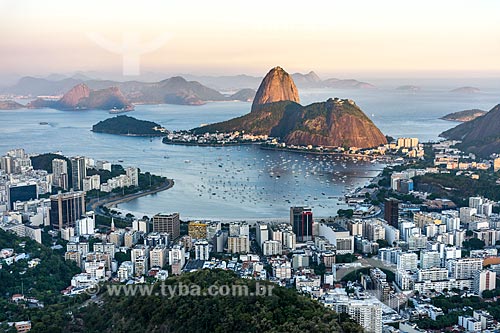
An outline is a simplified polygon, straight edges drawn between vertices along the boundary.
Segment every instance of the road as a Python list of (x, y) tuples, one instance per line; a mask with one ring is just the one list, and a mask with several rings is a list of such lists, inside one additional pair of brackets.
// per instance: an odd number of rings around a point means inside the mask
[(97, 214), (104, 215), (104, 214), (101, 208), (102, 206), (111, 207), (115, 206), (118, 204), (126, 202), (145, 196), (163, 191), (169, 189), (174, 186), (174, 181), (171, 179), (167, 179), (166, 183), (162, 185), (152, 189), (146, 191), (142, 191), (135, 193), (129, 194), (124, 196), (116, 195), (102, 199), (102, 200), (93, 199), (88, 202), (87, 205), (88, 210), (93, 210)]
[(342, 267), (337, 270), (337, 280), (340, 280), (348, 274), (354, 271), (364, 268), (368, 268), (375, 267), (382, 268), (388, 270), (389, 270), (395, 273), (396, 271), (396, 266), (394, 265), (389, 265), (377, 259), (373, 258), (366, 257), (361, 259), (355, 262), (361, 264), (361, 266), (347, 267)]

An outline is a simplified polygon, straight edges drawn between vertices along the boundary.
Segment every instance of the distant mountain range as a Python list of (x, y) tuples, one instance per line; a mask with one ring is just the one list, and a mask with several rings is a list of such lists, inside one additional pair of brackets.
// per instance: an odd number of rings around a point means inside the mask
[(82, 83), (77, 85), (70, 90), (57, 100), (38, 98), (27, 105), (28, 108), (52, 108), (62, 110), (74, 110), (97, 109), (109, 110), (113, 109), (124, 110), (133, 110), (133, 106), (123, 95), (117, 87), (112, 87), (99, 90), (92, 90), (86, 85)]
[(371, 84), (352, 79), (344, 79), (330, 78), (325, 80), (321, 80), (319, 76), (314, 72), (312, 71), (306, 74), (296, 73), (292, 74), (292, 77), (297, 87), (302, 88), (326, 88), (349, 89), (368, 89), (375, 88), (375, 86)]
[[(299, 73), (295, 73), (291, 75), (295, 83), (298, 88), (327, 88), (350, 89), (359, 89), (374, 88), (374, 86), (368, 83), (352, 79), (344, 79), (330, 78), (323, 81), (313, 70), (306, 74)], [(181, 75), (188, 79), (197, 81), (205, 85), (221, 91), (222, 90), (226, 91), (247, 88), (253, 88), (259, 85), (263, 78), (254, 76), (245, 75), (223, 76), (197, 76), (186, 74)]]
[(468, 87), (460, 87), (452, 90), (449, 92), (455, 93), (470, 94), (479, 93), (481, 90), (478, 88), (474, 87), (470, 87), (466, 86)]
[[(104, 80), (85, 80), (85, 77), (77, 78), (68, 78), (54, 81), (43, 78), (24, 77), (16, 85), (4, 89), (2, 93), (29, 96), (55, 96), (64, 94), (71, 90), (84, 84), (89, 90), (96, 91), (101, 91), (112, 88), (119, 90), (112, 92), (114, 94), (119, 92), (129, 103), (140, 104), (175, 104), (198, 105), (206, 103), (208, 101), (217, 101), (238, 100), (247, 101), (252, 98), (252, 91), (246, 89), (242, 92), (227, 96), (222, 94), (216, 90), (207, 87), (196, 81), (188, 81), (179, 76), (152, 83), (148, 82), (130, 81), (123, 82)], [(32, 108), (43, 104), (40, 100), (31, 105)]]
[(500, 103), (485, 114), (475, 119), (461, 124), (440, 134), (440, 136), (449, 139), (462, 141), (458, 146), (465, 151), (473, 153), (483, 157), (487, 157), (493, 153), (500, 153)]
[(0, 110), (14, 110), (24, 108), (25, 106), (21, 104), (11, 100), (7, 100), (3, 101), (0, 101)]
[(349, 100), (331, 99), (321, 103), (315, 103), (305, 106), (299, 104), (298, 90), (291, 75), (287, 73), (280, 67), (274, 67), (264, 78), (256, 94), (250, 113), (230, 120), (193, 129), (194, 133), (242, 131), (259, 135), (268, 135), (279, 138), (288, 144), (297, 145), (333, 146), (337, 147), (342, 146), (364, 148), (374, 147), (387, 142), (386, 138), (381, 132), (353, 101)]

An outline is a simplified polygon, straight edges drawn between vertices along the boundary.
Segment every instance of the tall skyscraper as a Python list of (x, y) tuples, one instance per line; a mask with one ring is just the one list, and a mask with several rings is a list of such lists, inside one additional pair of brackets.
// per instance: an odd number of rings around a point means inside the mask
[(496, 274), (494, 271), (486, 270), (479, 270), (475, 272), (474, 271), (473, 276), (474, 280), (473, 287), (474, 292), (479, 295), (482, 296), (482, 292), (486, 290), (494, 290), (496, 287)]
[(0, 169), (2, 169), (6, 174), (10, 174), (14, 173), (14, 159), (10, 156), (4, 156), (0, 158)]
[(384, 209), (384, 218), (388, 223), (396, 228), (398, 228), (399, 213), (399, 200), (392, 198), (388, 198), (390, 199), (386, 199)]
[(10, 209), (14, 209), (14, 203), (18, 201), (24, 201), (33, 200), (38, 198), (37, 186), (36, 182), (30, 181), (32, 182), (20, 183), (12, 184), (8, 183), (8, 192), (7, 190), (8, 197), (8, 201)]
[(311, 208), (301, 207), (290, 207), (290, 222), (292, 226), (293, 231), (296, 235), (297, 242), (304, 242), (309, 241), (313, 239), (313, 216)]
[(56, 195), (52, 195), (50, 198), (51, 202), (50, 219), (50, 223), (53, 228), (59, 230), (66, 227), (76, 227), (76, 221), (85, 215), (85, 192), (68, 192), (66, 193), (60, 193)]
[(62, 159), (55, 159), (52, 161), (53, 183), (54, 185), (61, 188), (65, 190), (67, 190), (69, 186), (68, 181), (68, 170), (67, 161)]
[(180, 220), (179, 213), (167, 214), (161, 213), (153, 216), (153, 232), (166, 233), (170, 234), (172, 240), (177, 239), (180, 235)]
[(72, 188), (75, 190), (82, 190), (83, 188), (83, 181), (86, 177), (86, 166), (85, 157), (78, 156), (76, 157), (72, 157), (71, 159), (72, 177)]

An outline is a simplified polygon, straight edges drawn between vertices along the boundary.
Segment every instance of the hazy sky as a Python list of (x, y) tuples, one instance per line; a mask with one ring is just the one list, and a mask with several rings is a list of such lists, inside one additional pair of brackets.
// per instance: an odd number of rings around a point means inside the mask
[(122, 39), (140, 37), (142, 41), (160, 40), (152, 52), (139, 57), (142, 71), (157, 71), (167, 73), (227, 74), (244, 73), (263, 75), (271, 66), (280, 65), (292, 72), (314, 70), (320, 73), (336, 74), (349, 73), (388, 73), (388, 75), (436, 71), (453, 73), (467, 71), (488, 75), (500, 73), (500, 1), (491, 0), (457, 1), (424, 1), (355, 0), (345, 1), (236, 1), (117, 1), (113, 0), (59, 1), (0, 0), (0, 75), (27, 74), (37, 75), (78, 71), (122, 71), (122, 57), (106, 50), (95, 42), (96, 38), (121, 43)]

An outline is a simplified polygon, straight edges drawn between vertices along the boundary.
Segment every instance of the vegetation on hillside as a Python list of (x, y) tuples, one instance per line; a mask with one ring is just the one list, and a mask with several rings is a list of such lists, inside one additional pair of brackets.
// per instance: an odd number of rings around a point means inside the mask
[(113, 117), (99, 122), (92, 127), (93, 132), (103, 133), (124, 135), (145, 136), (159, 136), (164, 134), (154, 129), (155, 127), (160, 129), (161, 125), (150, 121), (139, 120), (135, 118), (124, 115)]
[(453, 173), (445, 174), (428, 174), (421, 176), (413, 177), (415, 189), (436, 194), (439, 197), (451, 199), (456, 204), (460, 206), (468, 206), (468, 197), (477, 196), (483, 196), (495, 201), (500, 201), (500, 185), (496, 185), (497, 177), (490, 172), (479, 172), (480, 179), (473, 179), (464, 175), (458, 176)]
[[(300, 295), (294, 290), (274, 286), (271, 296), (177, 296), (172, 298), (157, 296), (112, 297), (102, 294), (103, 305), (91, 304), (76, 315), (82, 323), (80, 332), (244, 332), (362, 332), (361, 327), (344, 316), (340, 324), (338, 315), (315, 301)], [(210, 285), (244, 285), (255, 291), (257, 281), (238, 278), (233, 272), (217, 270), (213, 271), (202, 270), (166, 280), (168, 285), (182, 283), (186, 285), (199, 285), (205, 292)], [(160, 293), (160, 285), (155, 285), (155, 291)], [(269, 282), (259, 281), (260, 285), (269, 285)]]
[(71, 163), (70, 159), (62, 155), (50, 153), (45, 153), (39, 155), (30, 157), (33, 169), (38, 170), (44, 170), (50, 173), (53, 173), (52, 166), (52, 161), (55, 159), (61, 159), (67, 161), (68, 171), (68, 183), (70, 189), (72, 186), (72, 174)]

